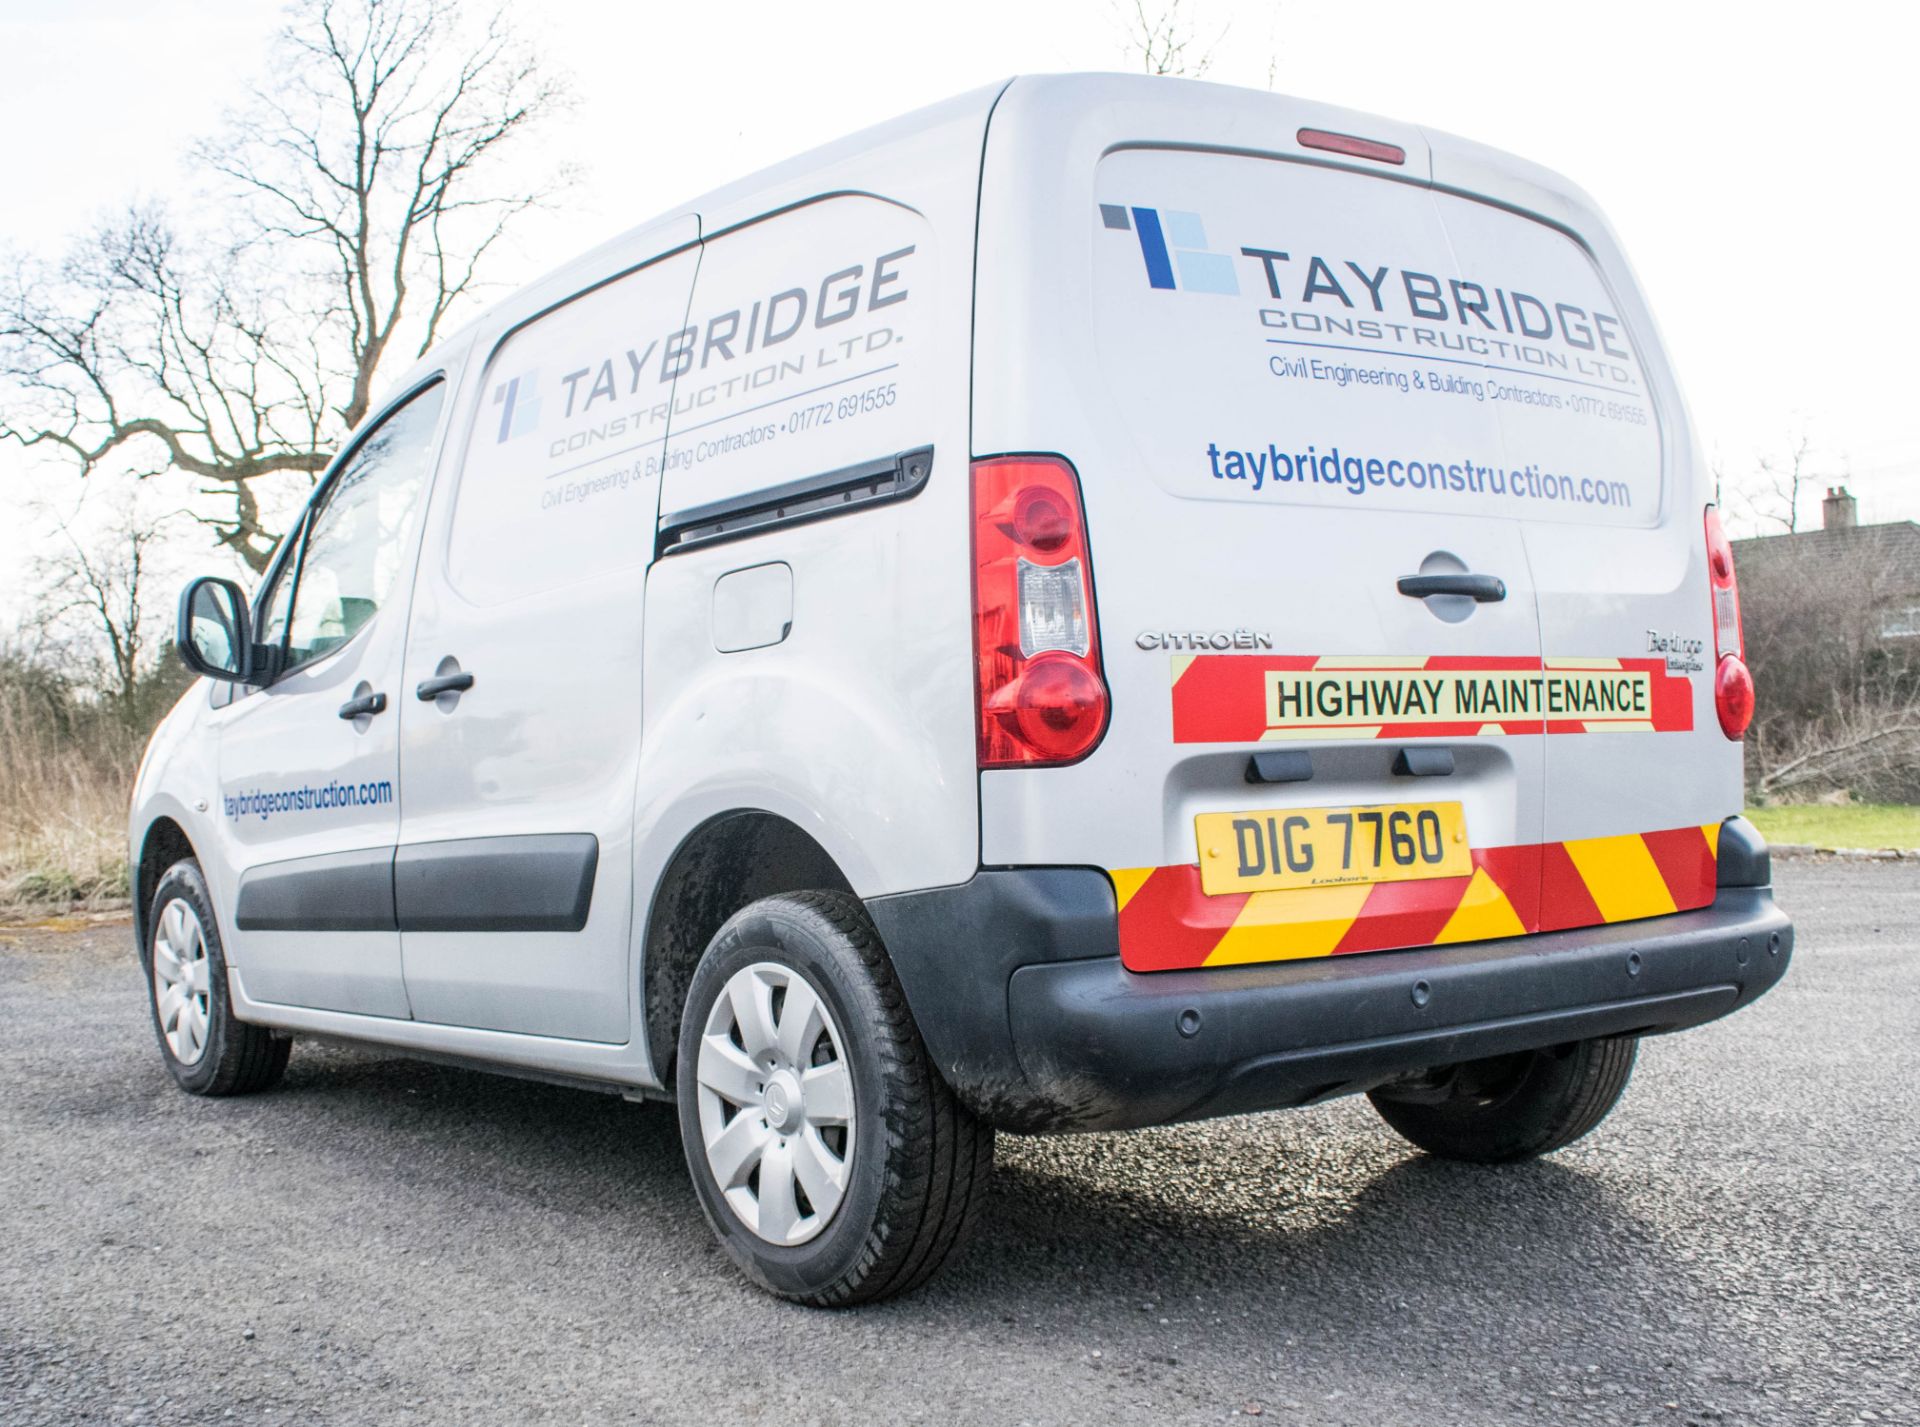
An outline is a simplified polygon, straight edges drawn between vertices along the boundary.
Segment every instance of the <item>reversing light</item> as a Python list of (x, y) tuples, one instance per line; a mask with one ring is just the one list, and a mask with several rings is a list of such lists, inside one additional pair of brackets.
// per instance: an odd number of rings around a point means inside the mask
[(1295, 136), (1300, 146), (1397, 165), (1405, 165), (1406, 151), (1400, 146), (1350, 135), (1310, 128), (1300, 128)]
[(981, 768), (1058, 765), (1083, 759), (1101, 739), (1108, 719), (1109, 695), (1101, 670), (1086, 531), (1077, 478), (1071, 466), (1059, 457), (1001, 457), (974, 462), (974, 583), (979, 759)]
[(1744, 736), (1754, 713), (1756, 690), (1750, 671), (1744, 660), (1744, 641), (1737, 579), (1732, 547), (1714, 505), (1705, 508), (1704, 524), (1715, 650), (1714, 696), (1717, 717), (1727, 738), (1737, 741)]
[(1078, 559), (1069, 559), (1058, 565), (1038, 565), (1022, 557), (1018, 561), (1019, 647), (1022, 655), (1030, 658), (1046, 651), (1064, 651), (1085, 657), (1090, 647), (1091, 634), (1084, 596), (1084, 573)]

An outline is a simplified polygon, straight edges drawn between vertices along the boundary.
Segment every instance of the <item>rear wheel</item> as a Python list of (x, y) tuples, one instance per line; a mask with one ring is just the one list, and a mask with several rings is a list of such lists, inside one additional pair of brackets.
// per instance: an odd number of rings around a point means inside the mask
[(176, 862), (160, 880), (148, 912), (143, 955), (153, 1022), (167, 1068), (182, 1088), (196, 1095), (219, 1096), (249, 1093), (268, 1088), (282, 1078), (292, 1043), (263, 1028), (240, 1022), (232, 1016), (224, 955), (203, 874), (194, 859)]
[(725, 1250), (755, 1282), (777, 1295), (818, 1306), (844, 1306), (899, 1294), (923, 1284), (954, 1251), (984, 1196), (992, 1161), (993, 1133), (961, 1107), (931, 1065), (876, 932), (857, 899), (839, 892), (814, 892), (766, 898), (741, 911), (716, 935), (693, 976), (677, 1048), (677, 1096), (686, 1157), (703, 1209)]
[(1518, 1161), (1555, 1151), (1587, 1134), (1612, 1110), (1628, 1083), (1637, 1055), (1637, 1038), (1616, 1036), (1446, 1067), (1415, 1084), (1386, 1087), (1370, 1092), (1370, 1100), (1388, 1125), (1416, 1146), (1438, 1157), (1485, 1163)]

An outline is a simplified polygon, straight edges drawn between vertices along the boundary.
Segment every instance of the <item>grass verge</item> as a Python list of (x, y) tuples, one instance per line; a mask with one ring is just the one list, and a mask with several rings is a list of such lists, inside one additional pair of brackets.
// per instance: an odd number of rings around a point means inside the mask
[(1783, 805), (1748, 809), (1746, 815), (1771, 843), (1807, 844), (1826, 849), (1920, 849), (1920, 806), (1871, 804), (1819, 805)]

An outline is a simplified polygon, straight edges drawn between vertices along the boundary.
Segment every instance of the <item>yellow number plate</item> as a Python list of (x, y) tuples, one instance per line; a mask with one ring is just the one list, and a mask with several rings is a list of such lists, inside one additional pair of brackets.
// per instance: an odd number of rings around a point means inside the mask
[(1421, 804), (1200, 814), (1196, 818), (1202, 885), (1208, 895), (1463, 876), (1471, 874), (1472, 865), (1462, 804), (1456, 803)]

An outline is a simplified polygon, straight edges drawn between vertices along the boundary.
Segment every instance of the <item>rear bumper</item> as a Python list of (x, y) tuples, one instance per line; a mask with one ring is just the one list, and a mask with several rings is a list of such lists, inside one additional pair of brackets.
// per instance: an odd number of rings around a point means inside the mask
[[(1215, 969), (1135, 974), (1120, 965), (1111, 882), (1088, 868), (983, 871), (962, 887), (874, 900), (870, 905), (933, 1058), (968, 1108), (1003, 1128), (1028, 1131), (1119, 1129), (1302, 1104), (1370, 1087), (1425, 1068), (1593, 1037), (1675, 1031), (1716, 1019), (1756, 999), (1780, 979), (1790, 960), (1794, 930), (1765, 885), (1722, 886), (1711, 906), (1666, 917), (1495, 941)], [(1767, 866), (1763, 844), (1755, 858), (1723, 860), (1723, 874)]]

